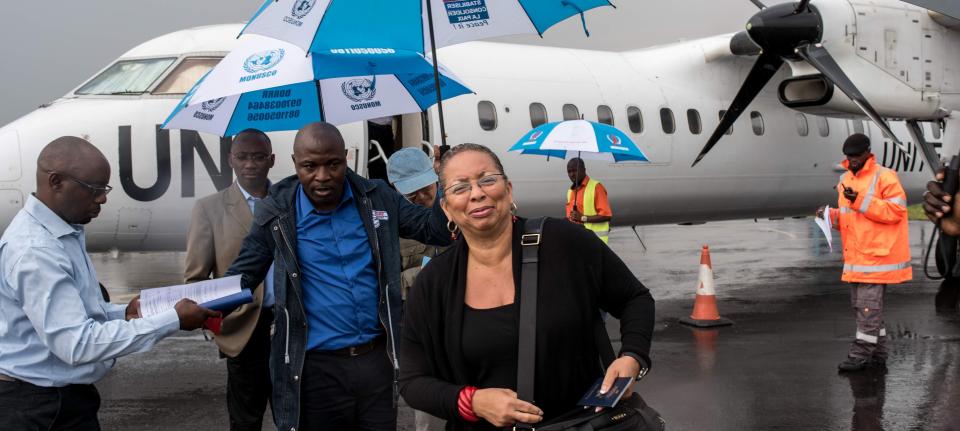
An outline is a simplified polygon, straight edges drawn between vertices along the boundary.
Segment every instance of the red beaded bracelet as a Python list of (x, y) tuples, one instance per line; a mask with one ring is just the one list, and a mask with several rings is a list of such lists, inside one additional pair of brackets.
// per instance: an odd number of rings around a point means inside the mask
[(472, 402), (474, 393), (476, 392), (477, 388), (473, 386), (467, 386), (460, 390), (458, 401), (458, 409), (459, 413), (463, 419), (469, 422), (477, 422), (480, 420), (473, 411)]

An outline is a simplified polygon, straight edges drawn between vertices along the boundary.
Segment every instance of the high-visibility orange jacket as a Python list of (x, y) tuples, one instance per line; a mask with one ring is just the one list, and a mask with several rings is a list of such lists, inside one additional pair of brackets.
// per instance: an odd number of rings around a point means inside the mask
[[(872, 154), (865, 163), (863, 168), (855, 174), (849, 170), (843, 174), (837, 187), (839, 196), (838, 207), (830, 211), (831, 222), (841, 231), (844, 260), (842, 280), (848, 282), (883, 284), (898, 283), (912, 279), (911, 258), (908, 239), (907, 197), (895, 171), (879, 165)], [(843, 186), (850, 187), (859, 194), (852, 203), (843, 195)], [(848, 162), (844, 161), (841, 166), (848, 168)]]

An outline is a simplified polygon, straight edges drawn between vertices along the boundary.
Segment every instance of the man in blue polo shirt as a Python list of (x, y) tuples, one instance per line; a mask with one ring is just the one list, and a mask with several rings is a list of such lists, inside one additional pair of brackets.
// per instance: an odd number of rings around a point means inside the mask
[(300, 130), (295, 138), (293, 160), (297, 174), (278, 182), (256, 209), (253, 226), (228, 274), (242, 274), (244, 288), (256, 288), (274, 263), (275, 325), (271, 348), (274, 420), (280, 430), (394, 430), (396, 426), (396, 403), (397, 341), (401, 309), (399, 237), (405, 237), (436, 245), (448, 244), (447, 220), (438, 206), (424, 208), (409, 202), (382, 181), (364, 179), (347, 168), (343, 138), (335, 127), (326, 123), (313, 123)]

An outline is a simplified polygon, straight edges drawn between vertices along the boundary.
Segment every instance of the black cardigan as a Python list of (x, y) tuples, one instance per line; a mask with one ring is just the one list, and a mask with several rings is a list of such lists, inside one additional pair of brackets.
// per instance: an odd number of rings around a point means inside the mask
[[(638, 353), (649, 363), (649, 352), (654, 323), (654, 301), (647, 288), (642, 285), (616, 254), (590, 231), (561, 219), (548, 219), (544, 225), (539, 255), (535, 393), (534, 404), (543, 409), (546, 421), (573, 408), (578, 400), (603, 373), (593, 334), (593, 327), (600, 308), (621, 320), (622, 352)], [(448, 429), (472, 429), (458, 414), (457, 401), (461, 388), (470, 384), (461, 347), (461, 326), (463, 317), (468, 247), (462, 237), (445, 252), (432, 260), (419, 275), (408, 295), (403, 321), (400, 349), (400, 393), (411, 407), (449, 420)], [(512, 235), (515, 300), (519, 304), (520, 262), (520, 240), (524, 219), (514, 222)]]

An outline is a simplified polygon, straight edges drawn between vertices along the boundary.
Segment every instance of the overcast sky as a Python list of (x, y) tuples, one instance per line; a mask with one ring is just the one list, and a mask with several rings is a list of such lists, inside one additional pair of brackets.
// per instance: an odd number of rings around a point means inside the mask
[[(6, 1), (0, 16), (0, 58), (3, 64), (0, 85), (0, 125), (5, 124), (70, 91), (127, 50), (149, 39), (177, 30), (203, 25), (245, 22), (255, 11), (262, 0), (88, 0), (50, 2)], [(549, 30), (543, 39), (529, 36), (507, 38), (510, 42), (542, 44), (604, 50), (624, 50), (742, 30), (744, 23), (757, 9), (747, 0), (612, 0), (619, 8), (604, 8), (587, 13), (591, 38), (584, 38), (579, 20), (572, 19)]]

